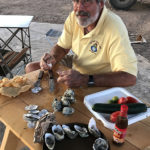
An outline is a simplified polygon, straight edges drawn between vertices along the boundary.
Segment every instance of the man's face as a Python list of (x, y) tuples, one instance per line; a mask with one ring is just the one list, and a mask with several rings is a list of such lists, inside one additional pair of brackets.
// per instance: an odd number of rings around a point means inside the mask
[(76, 14), (78, 24), (82, 26), (82, 27), (86, 27), (94, 23), (98, 18), (100, 13), (101, 7), (101, 3), (97, 3), (96, 0), (73, 0), (73, 7), (74, 11)]

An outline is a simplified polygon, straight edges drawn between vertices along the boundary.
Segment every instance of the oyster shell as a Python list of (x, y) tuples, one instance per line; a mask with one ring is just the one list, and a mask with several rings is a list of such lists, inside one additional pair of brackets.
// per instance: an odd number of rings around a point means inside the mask
[(68, 98), (70, 103), (72, 104), (76, 102), (76, 100), (74, 96), (71, 96)]
[(65, 106), (70, 106), (70, 102), (68, 98), (64, 96), (62, 96), (61, 99), (62, 104)]
[(54, 135), (50, 133), (46, 133), (45, 136), (44, 140), (45, 138), (45, 143), (47, 147), (49, 150), (53, 150), (55, 146), (55, 139)]
[(70, 115), (74, 113), (75, 112), (74, 108), (70, 107), (64, 107), (62, 111), (63, 114), (66, 115)]
[(108, 146), (109, 148), (108, 143), (105, 139), (101, 138), (97, 138), (99, 139), (96, 139), (93, 145), (93, 150), (108, 150)]
[(28, 121), (27, 126), (29, 128), (35, 128), (36, 122), (37, 121)]
[(89, 132), (97, 138), (101, 137), (101, 133), (98, 129), (96, 125), (96, 122), (93, 117), (92, 117), (89, 122), (88, 127)]
[(33, 114), (24, 114), (23, 117), (24, 120), (27, 121), (36, 121), (40, 119), (41, 118), (37, 115)]
[(48, 113), (46, 114), (38, 120), (35, 127), (34, 138), (34, 143), (42, 143), (44, 140), (44, 138), (43, 138), (45, 134), (46, 133), (50, 130), (53, 125), (56, 124), (56, 120), (54, 119), (56, 119), (54, 114), (52, 113)]
[(88, 137), (89, 135), (87, 129), (85, 127), (81, 127), (78, 125), (74, 125), (74, 129), (78, 132), (80, 136), (84, 138), (84, 137)]
[(36, 110), (38, 107), (38, 105), (29, 105), (25, 107), (25, 110), (29, 111), (34, 110)]
[(65, 134), (61, 126), (59, 125), (53, 125), (52, 127), (52, 131), (55, 137), (58, 141), (60, 141), (64, 139), (64, 134)]
[(70, 96), (68, 97), (73, 96), (74, 98), (75, 94), (74, 91), (72, 89), (68, 89), (64, 92), (64, 96), (67, 96), (65, 97)]
[(52, 108), (53, 106), (54, 111), (62, 111), (62, 102), (58, 100), (56, 99), (58, 98), (55, 98), (52, 103)]
[(30, 114), (37, 114), (41, 111), (37, 110), (31, 110), (27, 112)]
[(49, 113), (48, 110), (44, 109), (43, 109), (39, 112), (38, 116), (40, 117), (44, 117), (43, 116)]
[(75, 131), (71, 130), (69, 126), (65, 125), (62, 125), (62, 127), (67, 136), (71, 139), (75, 139), (77, 137), (78, 133)]

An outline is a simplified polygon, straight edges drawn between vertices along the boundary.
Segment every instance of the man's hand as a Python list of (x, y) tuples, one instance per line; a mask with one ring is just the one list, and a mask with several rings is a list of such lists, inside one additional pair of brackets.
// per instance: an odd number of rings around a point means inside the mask
[(55, 60), (54, 56), (50, 55), (49, 53), (45, 53), (44, 56), (41, 57), (40, 64), (41, 69), (46, 70), (52, 69), (52, 66), (54, 66), (56, 62), (56, 58)]
[(87, 85), (88, 79), (88, 75), (83, 75), (81, 74), (77, 71), (70, 69), (66, 71), (59, 71), (57, 72), (59, 76), (57, 80), (57, 82), (62, 82), (70, 88), (83, 86), (86, 85)]

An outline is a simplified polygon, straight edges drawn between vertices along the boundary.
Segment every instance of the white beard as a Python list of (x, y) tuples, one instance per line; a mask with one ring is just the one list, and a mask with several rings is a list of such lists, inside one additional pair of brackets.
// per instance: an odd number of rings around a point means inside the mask
[(100, 10), (98, 9), (100, 8), (97, 8), (97, 12), (96, 12), (95, 16), (86, 18), (78, 18), (78, 16), (76, 16), (77, 20), (77, 22), (80, 26), (84, 27), (84, 28), (89, 26), (89, 25), (93, 23), (98, 19)]

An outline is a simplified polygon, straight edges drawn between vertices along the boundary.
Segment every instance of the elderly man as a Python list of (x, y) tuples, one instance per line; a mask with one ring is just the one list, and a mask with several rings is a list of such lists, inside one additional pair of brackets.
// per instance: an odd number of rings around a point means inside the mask
[(115, 14), (106, 8), (105, 4), (105, 0), (73, 0), (73, 10), (66, 20), (64, 25), (64, 29), (62, 34), (57, 43), (49, 53), (47, 53), (42, 57), (40, 62), (34, 62), (29, 64), (26, 68), (26, 72), (28, 72), (41, 68), (45, 70), (52, 69), (50, 65), (46, 65), (51, 63), (53, 67), (57, 63), (68, 53), (71, 48), (74, 53), (72, 69), (65, 71), (60, 71), (57, 81), (65, 84), (69, 87), (78, 87), (86, 85), (93, 86), (113, 87), (118, 86), (130, 86), (136, 84), (137, 68), (137, 60), (134, 52), (131, 46), (129, 39), (127, 30), (120, 17)]

